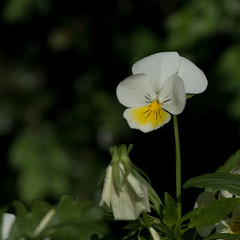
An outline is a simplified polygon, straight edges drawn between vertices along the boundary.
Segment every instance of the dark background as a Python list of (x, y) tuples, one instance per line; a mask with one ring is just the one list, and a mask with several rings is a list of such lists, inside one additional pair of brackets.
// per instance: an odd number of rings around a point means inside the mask
[[(175, 51), (194, 62), (207, 76), (209, 84), (205, 92), (188, 100), (184, 111), (178, 118), (179, 123), (182, 157), (182, 176), (183, 182), (194, 176), (215, 171), (232, 154), (239, 148), (240, 130), (240, 2), (236, 0), (194, 0), (132, 0), (98, 1), (5, 0), (0, 2), (0, 123), (1, 194), (0, 201), (2, 206), (8, 204), (15, 198), (28, 203), (39, 197), (56, 203), (62, 194), (69, 194), (81, 200), (92, 200), (98, 202), (101, 189), (98, 185), (98, 180), (111, 159), (107, 149), (112, 145), (122, 143), (133, 143), (134, 147), (130, 156), (132, 161), (150, 177), (153, 186), (162, 198), (164, 191), (175, 195), (175, 156), (173, 126), (172, 121), (159, 130), (146, 134), (130, 129), (122, 115), (125, 108), (117, 101), (115, 92), (117, 84), (131, 74), (131, 67), (133, 63), (150, 54), (162, 51)], [(198, 194), (196, 190), (189, 189), (183, 191), (183, 206), (187, 209), (191, 209)]]

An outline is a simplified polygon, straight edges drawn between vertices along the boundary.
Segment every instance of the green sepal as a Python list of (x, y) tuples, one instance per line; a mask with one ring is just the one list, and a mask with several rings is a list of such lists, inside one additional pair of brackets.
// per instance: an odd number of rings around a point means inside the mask
[[(133, 145), (129, 145), (128, 149), (127, 146), (125, 144), (121, 144), (121, 145), (114, 146), (109, 148), (110, 154), (111, 152), (112, 159), (111, 163), (112, 167), (113, 185), (117, 193), (122, 190), (122, 187), (128, 175), (130, 174), (131, 170), (131, 163), (130, 159), (128, 155), (129, 154), (131, 150)], [(121, 163), (122, 165), (124, 169), (121, 169)]]
[(112, 167), (112, 173), (113, 181), (113, 185), (115, 189), (116, 193), (120, 193), (118, 192), (121, 191), (123, 184), (123, 179), (121, 179), (121, 170), (119, 164), (113, 164)]
[(172, 228), (177, 222), (178, 217), (176, 204), (173, 198), (167, 193), (165, 193), (165, 199), (164, 211), (163, 209), (164, 216), (163, 220), (166, 225), (170, 228)]
[(186, 99), (189, 99), (193, 97), (194, 96), (196, 95), (193, 94), (186, 94)]
[(187, 181), (183, 186), (183, 188), (195, 187), (200, 188), (205, 188), (205, 187), (213, 191), (224, 190), (226, 190), (234, 195), (240, 196), (240, 175), (222, 172), (215, 172), (217, 173), (210, 174), (206, 174), (196, 177), (193, 178)]

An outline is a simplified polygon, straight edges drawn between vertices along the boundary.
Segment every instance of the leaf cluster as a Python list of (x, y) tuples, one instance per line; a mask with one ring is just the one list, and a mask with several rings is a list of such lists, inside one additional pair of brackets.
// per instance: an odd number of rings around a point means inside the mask
[[(78, 201), (69, 196), (63, 196), (60, 201), (56, 206), (52, 206), (48, 203), (44, 201), (38, 200), (34, 202), (30, 210), (21, 202), (17, 201), (13, 202), (14, 209), (16, 210), (16, 219), (9, 234), (8, 240), (14, 240), (23, 239), (28, 240), (53, 239), (83, 240), (98, 239), (103, 237), (107, 232), (107, 227), (103, 220), (104, 211), (99, 207), (95, 207), (89, 202)], [(45, 218), (45, 224), (41, 228), (40, 226), (44, 218), (53, 208), (55, 213), (47, 220)], [(5, 212), (2, 209), (1, 215)]]

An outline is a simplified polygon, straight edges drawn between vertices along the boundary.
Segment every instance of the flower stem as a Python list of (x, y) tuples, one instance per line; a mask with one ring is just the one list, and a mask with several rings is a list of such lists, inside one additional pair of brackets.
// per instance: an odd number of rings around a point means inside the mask
[(178, 127), (177, 116), (173, 114), (174, 133), (175, 137), (176, 156), (176, 195), (177, 207), (178, 219), (182, 218), (181, 217), (181, 197), (181, 162), (180, 149), (180, 145), (179, 134)]

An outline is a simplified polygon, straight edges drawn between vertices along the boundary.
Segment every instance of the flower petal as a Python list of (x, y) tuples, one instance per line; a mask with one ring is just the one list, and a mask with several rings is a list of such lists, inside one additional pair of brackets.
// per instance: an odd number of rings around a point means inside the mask
[(130, 108), (126, 109), (123, 114), (125, 119), (127, 120), (130, 127), (134, 129), (138, 129), (145, 133), (159, 128), (171, 120), (171, 115), (165, 111), (161, 109), (160, 110), (156, 112), (149, 110), (149, 106), (144, 106), (146, 107)]
[(131, 191), (124, 185), (121, 191), (117, 194), (113, 186), (112, 187), (111, 201), (112, 209), (115, 220), (136, 220), (140, 214), (142, 212), (140, 211), (136, 211), (136, 210), (138, 203), (133, 201), (135, 193)]
[(99, 205), (101, 206), (105, 204), (109, 207), (110, 207), (111, 198), (112, 186), (113, 185), (112, 178), (112, 167), (113, 166), (109, 165), (106, 171), (105, 179), (104, 180), (104, 184), (101, 196), (101, 200)]
[(160, 52), (162, 53), (157, 53), (144, 58), (133, 65), (132, 70), (133, 74), (144, 73), (147, 75), (152, 83), (155, 92), (157, 92), (161, 89), (165, 82), (170, 76), (175, 74), (179, 71), (180, 65), (180, 58), (177, 52)]
[(148, 198), (148, 193), (147, 186), (146, 186), (142, 184), (130, 173), (127, 178), (127, 180), (123, 186), (121, 190), (117, 194), (113, 186), (112, 192), (111, 199), (112, 210), (114, 215), (115, 220), (135, 220), (138, 218), (142, 211), (145, 211), (150, 212), (150, 206)]
[(187, 59), (183, 57), (180, 57), (181, 61), (181, 65), (178, 74), (182, 79), (184, 83), (185, 87), (185, 91), (186, 93), (195, 94), (203, 92), (206, 88), (208, 84), (208, 82), (206, 77), (204, 74), (197, 66)]
[(4, 213), (2, 217), (2, 230), (1, 228), (2, 238), (3, 240), (6, 239), (8, 239), (9, 234), (11, 230), (13, 224), (16, 218), (15, 215), (8, 213)]
[(163, 109), (164, 109), (171, 113), (176, 115), (181, 113), (183, 110), (185, 106), (186, 102), (186, 95), (183, 81), (182, 80), (179, 76), (175, 75), (172, 75), (165, 83), (160, 93), (159, 94), (159, 101), (161, 104)]
[(154, 239), (152, 240), (161, 240), (160, 236), (159, 235), (156, 230), (152, 227), (149, 228), (152, 238)]
[(225, 220), (224, 220), (217, 224), (216, 229), (216, 233), (232, 233), (231, 228), (232, 223), (233, 225), (233, 219), (229, 218)]
[(142, 204), (141, 211), (146, 210), (144, 211), (150, 212), (150, 205), (148, 195), (148, 190), (147, 186), (141, 183), (130, 173), (127, 178), (128, 183), (129, 183), (133, 190), (136, 194), (137, 198), (142, 199)]
[(148, 105), (151, 100), (155, 98), (156, 98), (156, 94), (152, 87), (148, 77), (146, 74), (138, 74), (130, 76), (118, 84), (117, 89), (117, 96), (120, 103), (127, 107), (137, 107), (144, 106)]

